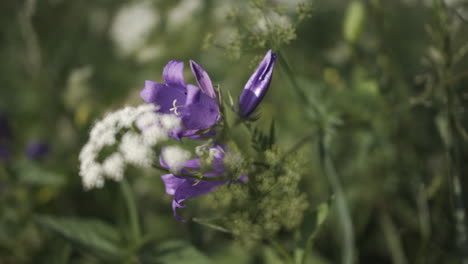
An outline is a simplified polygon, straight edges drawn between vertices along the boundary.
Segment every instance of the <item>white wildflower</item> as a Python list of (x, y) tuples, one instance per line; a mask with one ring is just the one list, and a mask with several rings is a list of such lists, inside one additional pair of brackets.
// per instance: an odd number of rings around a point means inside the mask
[(142, 167), (151, 167), (151, 164), (154, 154), (150, 145), (146, 145), (142, 136), (136, 133), (130, 132), (124, 135), (121, 143), (119, 149), (127, 162), (134, 165)]
[(165, 114), (167, 115), (162, 115), (160, 119), (161, 124), (165, 129), (169, 130), (173, 130), (178, 128), (181, 127), (181, 120), (178, 118), (174, 118), (174, 116), (169, 114)]
[[(89, 140), (82, 150), (79, 157), (80, 161), (80, 175), (82, 178), (83, 184), (86, 189), (103, 187), (105, 178), (109, 178), (118, 181), (122, 179), (126, 165), (131, 164), (140, 167), (151, 167), (152, 163), (156, 159), (153, 147), (162, 142), (168, 139), (168, 134), (175, 129), (180, 129), (180, 119), (173, 115), (156, 113), (157, 107), (150, 104), (145, 104), (137, 107), (126, 107), (120, 110), (108, 114), (101, 120), (95, 124), (91, 130)], [(104, 147), (115, 147), (116, 151), (105, 158), (103, 163), (98, 162), (98, 158), (101, 152)], [(117, 134), (124, 132), (120, 142), (117, 141)], [(134, 125), (140, 130), (140, 133), (134, 132)]]
[(122, 180), (125, 166), (125, 162), (123, 157), (122, 154), (118, 153), (114, 153), (108, 157), (103, 163), (102, 166), (105, 174), (109, 177), (117, 181), (118, 181)]
[(193, 20), (191, 20), (195, 15), (201, 9), (203, 4), (201, 0), (182, 0), (177, 6), (170, 10), (168, 17), (168, 27), (171, 31), (177, 29), (187, 23)]
[(86, 174), (83, 175), (82, 178), (85, 189), (98, 188), (102, 187), (104, 184), (104, 180), (101, 166), (97, 163), (92, 163), (94, 164), (89, 164), (89, 165), (86, 169)]
[(122, 54), (124, 55), (128, 55), (134, 52), (144, 44), (151, 31), (159, 22), (159, 17), (153, 7), (152, 9), (151, 3), (147, 1), (140, 1), (125, 6), (121, 9), (119, 11), (113, 22), (111, 29), (111, 36)]
[(179, 171), (183, 168), (183, 164), (190, 159), (190, 152), (187, 151), (179, 147), (175, 146), (168, 146), (170, 147), (165, 147), (162, 152), (162, 155), (163, 159), (169, 167), (171, 171), (171, 172), (176, 173), (181, 172)]

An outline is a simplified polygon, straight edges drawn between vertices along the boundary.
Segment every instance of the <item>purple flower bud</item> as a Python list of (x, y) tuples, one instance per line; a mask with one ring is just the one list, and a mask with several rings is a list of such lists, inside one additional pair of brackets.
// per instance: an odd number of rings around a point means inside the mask
[(26, 154), (29, 159), (34, 160), (42, 160), (49, 152), (49, 145), (43, 142), (31, 142), (26, 148)]
[(274, 66), (277, 56), (277, 54), (269, 50), (260, 64), (254, 73), (250, 78), (246, 84), (242, 93), (239, 100), (240, 114), (243, 118), (248, 118), (254, 111), (265, 95), (269, 87), (272, 76)]

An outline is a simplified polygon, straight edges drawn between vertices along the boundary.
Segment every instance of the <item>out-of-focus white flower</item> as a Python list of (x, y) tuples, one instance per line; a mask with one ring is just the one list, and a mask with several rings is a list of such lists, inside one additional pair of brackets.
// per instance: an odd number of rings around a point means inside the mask
[(142, 136), (136, 133), (130, 132), (123, 135), (121, 143), (119, 149), (128, 163), (141, 167), (150, 167), (154, 154), (152, 150), (151, 145), (146, 144)]
[(111, 29), (111, 36), (122, 54), (127, 55), (135, 51), (144, 44), (150, 32), (159, 22), (159, 16), (152, 7), (150, 2), (144, 1), (140, 1), (125, 6), (119, 10), (113, 22)]
[(270, 32), (271, 28), (280, 27), (292, 27), (292, 23), (290, 18), (288, 16), (282, 15), (272, 12), (271, 12), (267, 15), (270, 17), (266, 18), (265, 16), (259, 16), (259, 18), (255, 27), (255, 28), (261, 32), (265, 33)]
[(122, 180), (124, 172), (125, 166), (125, 162), (123, 157), (122, 154), (118, 153), (114, 153), (108, 157), (103, 163), (102, 165), (104, 173), (109, 177), (117, 181), (118, 181)]
[(195, 14), (202, 6), (202, 0), (182, 0), (180, 4), (173, 8), (170, 12), (168, 16), (168, 28), (171, 30), (175, 29), (193, 20)]
[[(95, 124), (90, 133), (90, 137), (87, 143), (83, 148), (79, 157), (81, 163), (80, 168), (80, 174), (83, 184), (86, 189), (97, 188), (102, 187), (106, 177), (113, 180), (120, 181), (123, 177), (124, 170), (127, 164), (131, 164), (140, 167), (151, 167), (152, 163), (156, 159), (153, 147), (168, 139), (168, 135), (171, 131), (179, 129), (181, 125), (180, 119), (173, 115), (156, 113), (157, 107), (151, 104), (147, 104), (136, 107), (127, 107), (109, 114)], [(97, 160), (104, 147), (112, 147), (116, 149), (113, 153), (106, 157), (102, 163)], [(118, 138), (119, 133), (124, 133), (119, 143)], [(136, 126), (140, 132), (133, 131)]]
[(190, 152), (187, 151), (177, 146), (168, 146), (163, 149), (162, 154), (163, 159), (170, 169), (172, 173), (178, 173), (183, 168), (183, 164), (190, 159)]
[(137, 61), (140, 63), (145, 63), (150, 62), (159, 58), (165, 53), (165, 49), (164, 46), (156, 44), (151, 43), (151, 46), (146, 46), (139, 50), (136, 56)]
[(66, 88), (64, 94), (64, 102), (66, 106), (72, 109), (77, 108), (79, 104), (83, 102), (88, 95), (89, 91), (89, 80), (93, 73), (93, 70), (91, 66), (87, 66), (79, 68), (72, 71), (68, 78)]

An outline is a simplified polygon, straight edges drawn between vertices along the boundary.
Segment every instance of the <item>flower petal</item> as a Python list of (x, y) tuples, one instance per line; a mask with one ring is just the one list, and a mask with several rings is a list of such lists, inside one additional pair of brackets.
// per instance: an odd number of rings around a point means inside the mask
[(163, 71), (163, 78), (166, 84), (173, 85), (181, 86), (185, 86), (184, 76), (183, 75), (184, 63), (179, 61), (173, 60), (172, 60), (168, 62)]
[(173, 214), (176, 219), (182, 222), (187, 222), (184, 219), (177, 214), (177, 208), (184, 208), (185, 206), (186, 205), (179, 204), (174, 200), (173, 199), (172, 204)]
[(255, 109), (263, 98), (270, 84), (272, 76), (273, 70), (277, 55), (273, 51), (269, 50), (260, 64), (254, 73), (250, 78), (246, 84), (243, 92), (240, 97), (239, 102), (242, 117), (248, 117)]
[(216, 98), (216, 93), (214, 89), (210, 78), (207, 72), (199, 65), (194, 61), (190, 59), (190, 65), (193, 73), (198, 83), (201, 90), (210, 97), (214, 99)]
[(187, 179), (186, 181), (179, 185), (174, 195), (174, 201), (179, 204), (185, 200), (209, 193), (215, 190), (227, 182), (227, 180), (217, 181), (198, 181), (191, 179)]
[(200, 89), (193, 85), (189, 84), (185, 87), (187, 87), (187, 95), (186, 99), (185, 106), (198, 102), (200, 98), (201, 93), (202, 94)]
[(171, 85), (173, 86), (166, 85), (151, 81), (145, 81), (145, 88), (141, 91), (140, 96), (148, 103), (155, 103), (160, 107), (158, 112), (165, 113), (174, 113), (176, 110), (170, 110), (174, 108), (174, 105), (179, 106), (185, 105), (186, 94), (186, 90), (185, 86)]
[(172, 174), (165, 174), (167, 175), (162, 175), (161, 177), (165, 185), (165, 189), (166, 193), (170, 195), (174, 195), (177, 189), (185, 180), (185, 179), (177, 177)]
[(197, 104), (192, 104), (186, 107), (181, 111), (182, 115), (182, 122), (185, 128), (189, 130), (197, 129), (200, 130), (204, 130), (210, 128), (215, 125), (216, 121), (218, 120), (219, 112), (216, 103), (212, 104), (208, 104), (196, 103)]

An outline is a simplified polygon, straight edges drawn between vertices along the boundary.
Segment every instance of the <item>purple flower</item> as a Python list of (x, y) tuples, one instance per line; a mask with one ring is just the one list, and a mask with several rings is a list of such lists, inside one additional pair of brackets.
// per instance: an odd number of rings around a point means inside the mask
[(146, 80), (144, 89), (140, 93), (141, 97), (148, 103), (152, 103), (160, 107), (157, 111), (161, 113), (172, 113), (181, 118), (184, 129), (175, 132), (171, 136), (178, 139), (181, 137), (198, 138), (202, 136), (203, 132), (210, 133), (206, 131), (213, 127), (220, 118), (220, 112), (218, 104), (216, 100), (216, 94), (211, 81), (208, 75), (204, 69), (193, 61), (189, 61), (193, 73), (200, 87), (185, 83), (183, 75), (184, 63), (179, 61), (171, 60), (165, 67), (163, 73), (164, 84)]
[[(232, 181), (228, 179), (224, 180), (208, 181), (185, 177), (172, 174), (161, 175), (161, 177), (165, 185), (166, 193), (174, 196), (172, 204), (173, 212), (174, 216), (180, 221), (184, 221), (177, 213), (177, 208), (183, 208), (186, 206), (181, 203), (188, 199), (212, 192), (221, 186)], [(213, 164), (211, 170), (207, 172), (203, 172), (203, 177), (217, 177), (222, 176), (225, 172), (225, 168), (223, 163), (226, 150), (220, 145), (216, 145), (210, 149), (214, 154)], [(193, 170), (200, 171), (200, 158), (195, 158), (197, 159), (190, 160), (184, 163), (184, 169), (180, 171), (183, 174), (193, 175)], [(170, 168), (161, 157), (160, 164), (165, 168)], [(240, 179), (233, 182), (245, 182), (247, 178), (244, 174)]]
[(240, 114), (242, 118), (248, 118), (254, 111), (265, 95), (269, 87), (272, 76), (274, 66), (277, 56), (277, 54), (269, 50), (260, 64), (254, 73), (250, 78), (246, 84), (242, 93), (239, 100)]
[(26, 148), (26, 154), (29, 159), (39, 161), (37, 160), (42, 160), (49, 152), (49, 145), (43, 142), (37, 141), (38, 142), (33, 142), (28, 144)]

